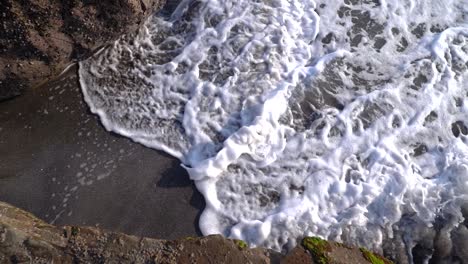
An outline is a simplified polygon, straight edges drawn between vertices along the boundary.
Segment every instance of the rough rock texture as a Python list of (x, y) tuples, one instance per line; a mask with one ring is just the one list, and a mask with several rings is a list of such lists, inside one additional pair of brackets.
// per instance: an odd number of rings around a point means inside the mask
[(147, 263), (284, 263), (288, 264), (311, 263), (325, 264), (330, 263), (365, 263), (386, 264), (390, 262), (363, 249), (351, 248), (338, 243), (329, 242), (316, 238), (305, 238), (302, 244), (285, 256), (270, 250), (258, 248), (249, 249), (243, 241), (226, 239), (217, 235), (198, 238), (190, 237), (174, 241), (170, 241), (147, 238), (141, 238), (113, 232), (104, 231), (96, 228), (71, 226), (57, 227), (46, 223), (29, 213), (5, 203), (0, 202), (0, 263)]
[(63, 227), (55, 227), (44, 222), (24, 211), (4, 203), (0, 203), (0, 263), (111, 263), (190, 263), (194, 261), (198, 263), (270, 263), (270, 254), (264, 249), (247, 249), (244, 244), (239, 241), (228, 240), (218, 236), (212, 236), (200, 238), (187, 238), (176, 241), (169, 241), (146, 238), (140, 238), (119, 233), (107, 232), (96, 228), (67, 226)]
[(36, 86), (60, 73), (68, 65), (73, 62), (87, 57), (96, 49), (116, 39), (123, 34), (133, 30), (153, 12), (161, 8), (166, 0), (0, 0), (0, 101), (19, 95), (26, 88)]

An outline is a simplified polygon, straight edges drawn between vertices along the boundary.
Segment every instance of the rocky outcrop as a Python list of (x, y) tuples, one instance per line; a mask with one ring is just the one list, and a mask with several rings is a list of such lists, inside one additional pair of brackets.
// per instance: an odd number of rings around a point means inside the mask
[(250, 249), (243, 241), (227, 239), (218, 235), (196, 238), (190, 237), (174, 241), (161, 240), (148, 238), (141, 238), (120, 233), (104, 231), (96, 228), (71, 226), (57, 227), (46, 223), (29, 213), (5, 203), (0, 202), (0, 263), (166, 263), (285, 263), (289, 264), (302, 263), (315, 263), (319, 264), (334, 263), (369, 263), (386, 264), (391, 263), (380, 256), (371, 253), (366, 250), (349, 247), (338, 243), (325, 241), (318, 238), (305, 238), (301, 244), (285, 256), (267, 249), (256, 248)]
[(245, 244), (239, 241), (225, 239), (220, 236), (212, 236), (200, 238), (187, 238), (176, 241), (169, 241), (131, 236), (119, 233), (107, 232), (96, 228), (67, 226), (63, 227), (57, 227), (47, 224), (28, 213), (5, 203), (0, 203), (0, 263), (209, 263), (270, 263), (270, 254), (267, 250), (257, 249), (247, 249)]
[(125, 33), (133, 31), (152, 13), (162, 7), (164, 0), (1, 0), (0, 9), (0, 101), (19, 95), (24, 88), (36, 86), (57, 75), (68, 65), (73, 62), (87, 57), (92, 54), (94, 50), (116, 39)]

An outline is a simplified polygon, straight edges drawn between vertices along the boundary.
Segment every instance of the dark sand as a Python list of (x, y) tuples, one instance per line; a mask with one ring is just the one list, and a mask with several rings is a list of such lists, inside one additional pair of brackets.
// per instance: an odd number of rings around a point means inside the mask
[(197, 223), (199, 214), (204, 206), (203, 198), (197, 191), (177, 159), (158, 151), (144, 147), (128, 139), (106, 131), (101, 125), (97, 117), (91, 114), (82, 98), (75, 66), (59, 79), (9, 101), (0, 103), (0, 200), (22, 208), (51, 223), (62, 225), (68, 224), (96, 226), (115, 231), (121, 231), (131, 234), (168, 239), (172, 239), (199, 234)]

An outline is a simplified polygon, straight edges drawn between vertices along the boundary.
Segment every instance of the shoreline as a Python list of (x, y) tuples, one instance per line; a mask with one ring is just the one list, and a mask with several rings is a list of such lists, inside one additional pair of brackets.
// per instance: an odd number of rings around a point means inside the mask
[(7, 202), (31, 212), (50, 223), (61, 225), (89, 225), (136, 235), (175, 239), (180, 237), (201, 235), (198, 226), (198, 218), (204, 206), (204, 201), (178, 160), (160, 151), (150, 149), (123, 137), (105, 130), (97, 116), (91, 113), (83, 99), (77, 76), (77, 63), (56, 78), (40, 87), (31, 89), (21, 96), (0, 103), (0, 196), (0, 200)]
[(145, 237), (139, 237), (92, 227), (80, 226), (56, 226), (47, 224), (30, 213), (0, 201), (0, 225), (3, 235), (2, 243), (0, 243), (0, 261), (8, 263), (30, 262), (39, 263), (176, 263), (258, 263), (269, 264), (324, 263), (343, 263), (343, 259), (350, 264), (372, 263), (391, 264), (392, 262), (379, 255), (364, 249), (324, 240), (317, 237), (305, 237), (300, 244), (288, 253), (282, 253), (264, 248), (252, 248), (245, 241), (225, 238), (220, 235), (213, 235), (202, 237), (187, 237), (176, 240), (168, 240)]

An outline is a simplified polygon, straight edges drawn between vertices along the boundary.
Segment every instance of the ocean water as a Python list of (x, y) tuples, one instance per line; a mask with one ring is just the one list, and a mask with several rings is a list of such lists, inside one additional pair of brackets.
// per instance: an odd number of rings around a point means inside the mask
[(401, 262), (454, 261), (467, 258), (468, 230), (465, 224), (468, 205), (468, 0), (347, 0), (343, 1), (307, 0), (183, 0), (173, 12), (161, 12), (151, 17), (137, 34), (125, 36), (89, 60), (80, 63), (80, 81), (85, 98), (92, 111), (99, 115), (106, 129), (119, 133), (149, 147), (162, 150), (180, 159), (206, 200), (206, 207), (200, 218), (200, 228), (205, 235), (218, 233), (246, 241), (252, 246), (263, 246), (286, 252), (297, 244), (302, 236), (316, 236), (370, 248)]

